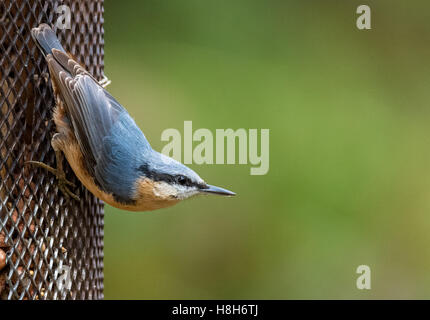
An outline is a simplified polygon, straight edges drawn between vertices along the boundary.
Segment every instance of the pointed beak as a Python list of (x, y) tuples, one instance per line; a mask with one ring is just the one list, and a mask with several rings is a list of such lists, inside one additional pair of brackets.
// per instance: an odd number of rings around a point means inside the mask
[(207, 185), (206, 188), (201, 188), (200, 191), (204, 193), (208, 193), (221, 195), (226, 196), (234, 196), (237, 194), (233, 192), (223, 188), (210, 185)]

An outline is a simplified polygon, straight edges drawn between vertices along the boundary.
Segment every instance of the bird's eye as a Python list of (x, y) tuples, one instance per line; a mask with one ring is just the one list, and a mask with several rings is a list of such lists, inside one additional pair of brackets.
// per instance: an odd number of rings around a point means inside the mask
[(180, 175), (178, 176), (177, 176), (176, 180), (178, 184), (183, 185), (183, 186), (186, 185), (188, 180), (187, 179), (185, 176)]

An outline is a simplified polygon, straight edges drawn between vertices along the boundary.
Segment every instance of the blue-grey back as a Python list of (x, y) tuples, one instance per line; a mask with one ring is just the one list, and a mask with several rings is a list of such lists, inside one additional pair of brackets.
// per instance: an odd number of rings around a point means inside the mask
[(152, 149), (145, 136), (125, 109), (119, 116), (117, 120), (112, 126), (109, 134), (104, 137), (96, 160), (95, 177), (97, 181), (104, 190), (104, 191), (113, 193), (117, 200), (124, 202), (130, 201), (134, 191), (136, 180), (139, 176), (138, 169), (145, 161), (146, 157), (151, 157)]

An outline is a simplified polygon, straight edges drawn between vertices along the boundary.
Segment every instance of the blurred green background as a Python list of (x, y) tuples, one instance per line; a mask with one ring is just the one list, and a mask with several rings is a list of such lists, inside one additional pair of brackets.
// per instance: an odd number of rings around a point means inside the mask
[[(106, 206), (105, 227), (105, 298), (177, 299), (430, 298), (430, 127), (429, 1), (365, 1), (372, 8), (372, 30), (361, 31), (356, 28), (356, 9), (362, 1), (208, 0), (119, 1), (105, 0), (105, 57), (106, 73), (112, 81), (109, 91), (127, 108), (156, 150), (162, 150), (161, 132), (167, 128), (176, 128), (183, 132), (183, 121), (193, 120), (193, 128), (247, 128), (270, 128), (270, 172), (263, 176), (250, 176), (250, 165), (190, 165), (209, 183), (226, 187), (238, 193), (236, 198), (199, 197), (159, 211), (144, 213), (129, 213)], [(357, 290), (355, 269), (362, 264), (369, 265), (372, 271), (372, 290)]]

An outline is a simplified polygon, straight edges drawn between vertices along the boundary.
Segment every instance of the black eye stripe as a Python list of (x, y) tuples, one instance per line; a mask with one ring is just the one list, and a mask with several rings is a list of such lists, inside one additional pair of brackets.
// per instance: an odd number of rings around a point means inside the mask
[(194, 183), (188, 178), (182, 175), (177, 175), (173, 176), (168, 174), (162, 173), (155, 171), (149, 169), (148, 165), (141, 165), (137, 170), (142, 173), (147, 177), (154, 181), (163, 181), (172, 184), (177, 184), (190, 187), (193, 186), (199, 186), (198, 184)]
[(175, 177), (175, 181), (179, 184), (185, 186), (192, 186), (193, 184), (190, 179), (189, 179), (186, 177), (182, 175), (178, 175)]
[(147, 165), (141, 165), (137, 170), (142, 173), (148, 178), (154, 181), (163, 181), (169, 183), (174, 183), (175, 181), (174, 177), (173, 177), (170, 175), (151, 170), (149, 168)]

